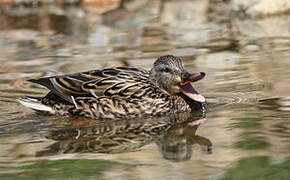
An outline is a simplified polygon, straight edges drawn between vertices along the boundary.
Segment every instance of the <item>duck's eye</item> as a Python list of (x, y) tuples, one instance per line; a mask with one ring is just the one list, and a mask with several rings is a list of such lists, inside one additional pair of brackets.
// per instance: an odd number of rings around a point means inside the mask
[(171, 69), (169, 68), (163, 68), (161, 71), (168, 73), (172, 72), (171, 71)]

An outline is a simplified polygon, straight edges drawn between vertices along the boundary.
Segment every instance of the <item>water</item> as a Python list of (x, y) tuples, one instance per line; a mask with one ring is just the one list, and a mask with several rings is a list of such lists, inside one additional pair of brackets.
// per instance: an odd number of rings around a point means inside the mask
[[(114, 9), (112, 4), (96, 9), (72, 7), (64, 9), (52, 7), (46, 9), (20, 10), (6, 10), (1, 12), (0, 43), (0, 179), (178, 179), (289, 179), (290, 163), (290, 72), (290, 49), (289, 16), (284, 15), (255, 19), (238, 19), (228, 13), (218, 14), (218, 9), (209, 11), (207, 1), (139, 1), (134, 5), (134, 1), (123, 5), (125, 9)], [(25, 95), (43, 95), (47, 90), (25, 81), (25, 79), (90, 70), (110, 66), (128, 65), (149, 68), (157, 57), (166, 54), (173, 54), (182, 57), (186, 68), (190, 71), (203, 71), (207, 73), (206, 79), (195, 83), (196, 88), (207, 98), (209, 105), (206, 117), (173, 117), (147, 120), (115, 121), (108, 122), (74, 118), (61, 118), (40, 115), (20, 105), (14, 100)]]

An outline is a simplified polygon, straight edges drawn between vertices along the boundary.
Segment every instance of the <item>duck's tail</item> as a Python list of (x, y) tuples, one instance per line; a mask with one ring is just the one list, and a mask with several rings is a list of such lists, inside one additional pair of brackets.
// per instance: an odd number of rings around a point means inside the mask
[(16, 100), (19, 102), (23, 105), (37, 111), (52, 113), (53, 115), (54, 111), (53, 108), (49, 106), (42, 104), (42, 103), (40, 98), (32, 97), (22, 97)]

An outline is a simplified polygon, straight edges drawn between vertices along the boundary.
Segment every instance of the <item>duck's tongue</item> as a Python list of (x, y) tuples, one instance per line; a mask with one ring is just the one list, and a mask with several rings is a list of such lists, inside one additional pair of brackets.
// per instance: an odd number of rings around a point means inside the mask
[(181, 92), (187, 96), (195, 101), (203, 103), (205, 102), (205, 97), (200, 94), (192, 87), (190, 83), (187, 83), (187, 84), (180, 86), (181, 90)]

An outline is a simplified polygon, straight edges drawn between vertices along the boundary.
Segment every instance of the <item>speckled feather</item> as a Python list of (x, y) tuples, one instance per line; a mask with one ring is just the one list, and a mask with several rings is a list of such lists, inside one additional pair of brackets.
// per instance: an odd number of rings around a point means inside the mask
[(183, 112), (190, 109), (186, 102), (180, 96), (171, 96), (164, 91), (154, 85), (149, 79), (149, 71), (140, 68), (128, 67), (117, 67), (113, 68), (107, 68), (100, 70), (89, 71), (80, 73), (62, 76), (58, 76), (29, 80), (47, 87), (51, 92), (42, 99), (42, 103), (52, 107), (56, 115), (78, 115), (92, 118), (107, 119), (114, 119), (158, 116), (171, 113)]

